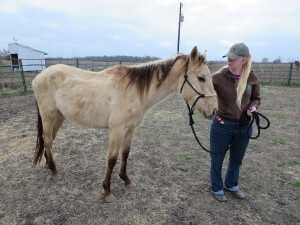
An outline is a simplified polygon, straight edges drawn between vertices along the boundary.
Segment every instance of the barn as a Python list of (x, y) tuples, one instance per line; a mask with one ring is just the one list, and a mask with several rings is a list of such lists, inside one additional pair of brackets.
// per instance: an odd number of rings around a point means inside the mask
[(12, 43), (8, 45), (8, 49), (12, 63), (12, 66), (13, 70), (20, 70), (20, 61), (22, 62), (23, 70), (24, 71), (40, 71), (44, 69), (45, 67), (45, 55), (47, 55), (47, 53), (32, 48), (18, 43)]

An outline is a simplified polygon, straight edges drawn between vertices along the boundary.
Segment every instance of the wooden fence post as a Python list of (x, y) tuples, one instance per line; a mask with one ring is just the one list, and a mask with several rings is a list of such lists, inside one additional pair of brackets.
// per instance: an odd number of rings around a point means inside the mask
[(22, 61), (23, 60), (19, 59), (19, 63), (21, 71), (21, 75), (24, 91), (24, 93), (27, 93), (27, 89), (25, 77), (23, 69)]
[(289, 74), (288, 79), (288, 86), (292, 85), (291, 84), (291, 80), (293, 67), (293, 63), (291, 63), (290, 66)]

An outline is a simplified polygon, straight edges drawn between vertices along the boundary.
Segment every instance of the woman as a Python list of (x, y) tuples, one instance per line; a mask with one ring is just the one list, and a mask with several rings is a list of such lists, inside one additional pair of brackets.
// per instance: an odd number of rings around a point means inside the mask
[[(216, 199), (220, 201), (225, 201), (227, 200), (224, 194), (224, 190), (231, 192), (236, 198), (243, 199), (244, 195), (238, 186), (239, 173), (243, 158), (250, 139), (247, 133), (248, 129), (249, 119), (254, 111), (260, 106), (260, 87), (258, 78), (253, 71), (250, 71), (251, 65), (251, 56), (248, 47), (243, 43), (237, 43), (232, 46), (224, 57), (228, 57), (227, 66), (220, 71), (213, 75), (213, 84), (218, 96), (219, 107), (218, 108), (217, 117), (212, 121), (210, 133), (211, 159), (211, 169), (210, 173), (211, 181), (211, 191)], [(226, 176), (224, 185), (221, 172), (227, 149), (229, 149), (230, 155)], [(252, 126), (249, 131), (250, 136), (252, 133)]]

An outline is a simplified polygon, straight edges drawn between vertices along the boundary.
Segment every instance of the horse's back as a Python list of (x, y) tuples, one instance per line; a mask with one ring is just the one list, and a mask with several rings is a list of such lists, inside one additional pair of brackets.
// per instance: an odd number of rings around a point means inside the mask
[(88, 71), (65, 65), (54, 65), (44, 70), (34, 79), (32, 84), (35, 96), (37, 100), (39, 107), (52, 111), (59, 110), (66, 119), (73, 121), (85, 126), (92, 127), (107, 127), (108, 119), (111, 113), (111, 107), (115, 107), (113, 105), (119, 105), (119, 100), (125, 94), (121, 94), (119, 89), (115, 88), (112, 71), (109, 70), (98, 73)]
[(37, 82), (41, 82), (45, 84), (46, 81), (47, 83), (48, 84), (49, 84), (57, 79), (61, 81), (62, 81), (67, 78), (76, 77), (84, 79), (88, 79), (92, 76), (94, 76), (92, 72), (74, 67), (62, 64), (58, 64), (49, 67), (44, 70), (39, 74), (36, 77), (33, 81), (33, 88), (35, 87), (35, 83)]
[(98, 75), (101, 73), (97, 73), (85, 70), (70, 66), (61, 64), (57, 64), (49, 67), (44, 70), (39, 74), (35, 78), (32, 83), (33, 90), (36, 95), (47, 92), (48, 95), (52, 93), (52, 94), (60, 89), (64, 89), (67, 86), (71, 86), (72, 84), (76, 86), (89, 82), (91, 83), (103, 80), (102, 82), (105, 82), (106, 78)]

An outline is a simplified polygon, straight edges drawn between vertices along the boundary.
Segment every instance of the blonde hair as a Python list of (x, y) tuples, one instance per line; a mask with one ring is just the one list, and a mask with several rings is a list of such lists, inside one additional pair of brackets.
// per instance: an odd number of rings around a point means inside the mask
[(244, 91), (245, 91), (247, 85), (247, 81), (250, 73), (252, 61), (252, 57), (250, 54), (248, 58), (247, 56), (247, 62), (243, 65), (242, 70), (242, 71), (238, 85), (236, 89), (237, 93), (237, 98), (236, 102), (240, 109), (241, 107), (241, 103)]

